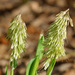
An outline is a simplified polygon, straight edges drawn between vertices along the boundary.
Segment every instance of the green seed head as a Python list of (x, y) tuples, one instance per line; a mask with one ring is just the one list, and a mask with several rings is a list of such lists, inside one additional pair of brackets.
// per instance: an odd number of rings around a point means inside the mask
[(23, 22), (21, 18), (21, 14), (20, 14), (17, 16), (11, 21), (10, 26), (8, 30), (8, 35), (6, 36), (10, 39), (12, 52), (11, 55), (10, 61), (14, 61), (14, 58), (16, 61), (19, 57), (20, 59), (20, 55), (25, 49), (25, 44), (27, 36), (26, 30), (26, 26), (24, 22)]
[(69, 21), (72, 27), (73, 25), (72, 20), (69, 15), (69, 8), (68, 10), (60, 12), (60, 13), (56, 15), (56, 19), (50, 26), (48, 31), (47, 36), (45, 40), (44, 45), (47, 49), (45, 52), (45, 56), (48, 58), (48, 62), (47, 59), (45, 63), (47, 63), (46, 66), (44, 63), (44, 65), (46, 69), (48, 65), (47, 64), (49, 64), (50, 60), (49, 62), (49, 58), (51, 61), (54, 57), (58, 58), (61, 57), (65, 55), (64, 42), (65, 37), (66, 39), (66, 28), (68, 24)]

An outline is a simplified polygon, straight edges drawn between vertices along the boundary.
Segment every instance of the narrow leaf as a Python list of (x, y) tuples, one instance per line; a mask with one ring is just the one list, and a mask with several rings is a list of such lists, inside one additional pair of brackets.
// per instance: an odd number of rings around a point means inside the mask
[(53, 69), (56, 62), (56, 57), (53, 59), (52, 60), (47, 70), (47, 75), (51, 75)]
[(43, 44), (44, 40), (44, 38), (43, 34), (40, 34), (40, 36), (37, 48), (36, 55), (37, 56), (38, 54), (39, 58), (40, 59), (41, 59), (43, 55), (44, 48)]
[(44, 36), (42, 35), (40, 35), (40, 36), (37, 49), (36, 56), (32, 59), (31, 60), (28, 64), (27, 66), (26, 75), (37, 75), (37, 69), (39, 64), (39, 60), (42, 58), (43, 54), (42, 50), (43, 51), (44, 50), (44, 46), (42, 44), (44, 40)]
[(31, 66), (31, 68), (29, 74), (30, 75), (35, 75), (36, 73), (37, 67), (38, 69), (39, 62), (39, 58), (37, 57), (35, 57), (35, 59)]
[(29, 75), (29, 73), (31, 66), (35, 59), (34, 57), (33, 59), (31, 59), (27, 66), (26, 73), (26, 75)]

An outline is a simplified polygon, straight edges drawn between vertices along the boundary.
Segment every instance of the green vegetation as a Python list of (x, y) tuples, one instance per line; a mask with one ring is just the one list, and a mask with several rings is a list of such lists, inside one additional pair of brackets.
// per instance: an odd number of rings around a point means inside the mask
[[(47, 75), (51, 75), (52, 73), (52, 71), (56, 62), (56, 59), (61, 57), (65, 55), (64, 43), (64, 39), (66, 39), (66, 29), (68, 22), (72, 25), (70, 26), (73, 26), (72, 20), (69, 15), (69, 8), (68, 10), (60, 12), (60, 13), (56, 15), (56, 19), (55, 20), (50, 26), (48, 30), (48, 33), (45, 35), (47, 35), (45, 39), (44, 38), (43, 34), (40, 34), (38, 45), (36, 50), (36, 54), (34, 58), (31, 59), (27, 66), (26, 73), (25, 75), (37, 75), (37, 69), (39, 65), (40, 59), (42, 59), (42, 57), (45, 57), (46, 59), (46, 61), (44, 61), (44, 68), (47, 72)], [(21, 18), (21, 15), (19, 15), (15, 17), (11, 22), (10, 26), (8, 30), (8, 34), (7, 36), (9, 40), (10, 38), (12, 52), (11, 53), (10, 58), (10, 62), (11, 70), (10, 75), (14, 75), (14, 70), (17, 66), (18, 62), (19, 57), (20, 59), (20, 54), (25, 51), (25, 47), (27, 35), (26, 30), (27, 30), (26, 27), (25, 22), (24, 24)], [(8, 75), (7, 72), (7, 65), (5, 69), (6, 71), (6, 75)], [(46, 51), (44, 51), (44, 48), (46, 48)]]

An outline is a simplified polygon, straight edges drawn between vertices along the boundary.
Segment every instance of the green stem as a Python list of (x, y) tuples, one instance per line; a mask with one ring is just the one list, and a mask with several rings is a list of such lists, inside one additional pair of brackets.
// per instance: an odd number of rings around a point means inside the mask
[(52, 58), (52, 61), (51, 61), (49, 66), (47, 70), (47, 75), (51, 75), (52, 73), (52, 71), (56, 62), (56, 56), (53, 60)]
[(14, 69), (11, 68), (11, 70), (10, 75), (13, 75), (14, 73)]
[(6, 64), (5, 71), (5, 75), (8, 75), (7, 70), (7, 66)]

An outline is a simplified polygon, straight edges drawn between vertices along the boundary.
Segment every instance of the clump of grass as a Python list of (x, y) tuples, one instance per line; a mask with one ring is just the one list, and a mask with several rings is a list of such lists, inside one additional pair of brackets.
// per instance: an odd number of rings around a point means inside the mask
[[(67, 11), (63, 11), (56, 15), (56, 19), (50, 26), (48, 30), (48, 32), (45, 40), (44, 41), (44, 36), (42, 34), (40, 35), (38, 44), (35, 57), (32, 59), (30, 61), (27, 66), (26, 73), (26, 75), (37, 75), (37, 69), (39, 65), (40, 60), (40, 58), (41, 60), (44, 55), (47, 59), (44, 63), (44, 69), (47, 70), (47, 75), (51, 75), (53, 69), (57, 58), (59, 58), (65, 55), (64, 43), (64, 39), (66, 39), (66, 28), (68, 24), (68, 21), (71, 25), (72, 27), (73, 25), (72, 20), (69, 15), (69, 9), (65, 10)], [(27, 35), (26, 30), (27, 30), (26, 27), (25, 22), (24, 24), (21, 18), (21, 15), (19, 15), (15, 17), (11, 22), (10, 26), (8, 30), (8, 34), (7, 36), (9, 40), (10, 38), (12, 52), (11, 53), (10, 58), (10, 62), (11, 70), (10, 75), (14, 75), (14, 70), (17, 66), (18, 60), (20, 58), (20, 54), (24, 51), (25, 51), (25, 47)], [(7, 66), (6, 69), (6, 75), (8, 75), (7, 72)], [(45, 50), (44, 52), (44, 48), (47, 48), (46, 52)]]

